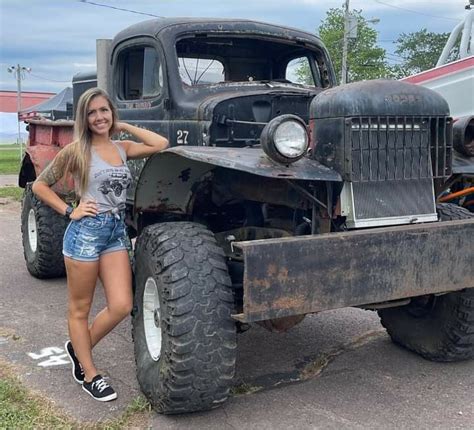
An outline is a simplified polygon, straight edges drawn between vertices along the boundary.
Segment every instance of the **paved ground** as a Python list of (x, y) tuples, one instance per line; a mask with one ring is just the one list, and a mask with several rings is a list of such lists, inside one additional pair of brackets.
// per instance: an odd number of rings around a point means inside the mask
[[(236, 384), (255, 388), (256, 392), (231, 397), (224, 407), (210, 412), (172, 417), (151, 414), (143, 428), (176, 429), (359, 429), (474, 429), (474, 362), (447, 364), (431, 363), (392, 344), (379, 322), (376, 313), (355, 309), (344, 309), (311, 316), (286, 334), (271, 333), (258, 326), (239, 336)], [(104, 404), (96, 402), (84, 393), (72, 379), (63, 348), (67, 335), (65, 320), (66, 290), (64, 279), (44, 281), (32, 278), (25, 269), (22, 252), (19, 221), (19, 204), (0, 206), (0, 358), (14, 364), (28, 387), (39, 391), (77, 419), (86, 422), (116, 417), (124, 410), (131, 400), (140, 394), (136, 379), (129, 320), (125, 321), (96, 348), (95, 357), (98, 365), (109, 377), (119, 394), (119, 400)], [(96, 311), (104, 302), (102, 290), (97, 288)]]
[(18, 186), (18, 175), (0, 175), (0, 187), (11, 186)]

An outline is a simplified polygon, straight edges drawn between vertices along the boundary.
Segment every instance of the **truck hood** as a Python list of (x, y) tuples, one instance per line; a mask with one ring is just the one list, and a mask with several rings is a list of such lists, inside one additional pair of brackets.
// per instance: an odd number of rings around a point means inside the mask
[(209, 94), (205, 99), (201, 99), (196, 112), (198, 120), (203, 123), (203, 134), (206, 135), (204, 145), (219, 146), (232, 146), (236, 147), (251, 146), (259, 143), (260, 136), (264, 126), (272, 119), (283, 114), (291, 114), (299, 116), (307, 123), (309, 122), (309, 109), (311, 102), (316, 95), (322, 91), (321, 89), (311, 89), (286, 86), (282, 87), (264, 88), (260, 84), (260, 88), (244, 89), (240, 88), (236, 90)]
[(197, 107), (197, 116), (198, 120), (211, 120), (218, 115), (225, 115), (227, 118), (244, 121), (267, 122), (274, 117), (286, 113), (292, 113), (302, 117), (307, 121), (309, 117), (309, 105), (311, 100), (323, 90), (319, 89), (299, 88), (295, 86), (276, 84), (269, 82), (266, 89), (262, 84), (257, 88), (242, 88), (242, 86), (234, 90), (229, 87), (228, 91), (216, 90), (216, 92), (209, 94), (205, 99), (201, 101)]

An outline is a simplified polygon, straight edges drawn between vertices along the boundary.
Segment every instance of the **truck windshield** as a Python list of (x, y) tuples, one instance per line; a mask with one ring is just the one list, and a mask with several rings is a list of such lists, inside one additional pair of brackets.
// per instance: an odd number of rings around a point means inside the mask
[(295, 45), (267, 39), (221, 36), (206, 36), (180, 39), (176, 45), (178, 61), (179, 74), (184, 87), (190, 87), (215, 84), (237, 82), (265, 82), (278, 83), (309, 87), (321, 86), (320, 76), (317, 58), (323, 56), (318, 51)]

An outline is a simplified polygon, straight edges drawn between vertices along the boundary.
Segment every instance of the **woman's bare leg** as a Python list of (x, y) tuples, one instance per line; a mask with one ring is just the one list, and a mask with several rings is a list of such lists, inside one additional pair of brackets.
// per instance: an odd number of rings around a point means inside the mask
[(90, 381), (98, 373), (93, 362), (91, 350), (93, 346), (88, 326), (88, 320), (99, 270), (99, 262), (86, 262), (74, 260), (65, 256), (65, 263), (67, 274), (67, 281), (69, 297), (68, 308), (68, 325), (70, 338), (76, 355), (84, 371), (86, 381)]
[(99, 275), (104, 287), (107, 302), (107, 306), (96, 316), (90, 328), (90, 334), (92, 348), (119, 323), (130, 313), (133, 305), (132, 290), (132, 277), (129, 259), (127, 250), (106, 253), (100, 256), (99, 265)]

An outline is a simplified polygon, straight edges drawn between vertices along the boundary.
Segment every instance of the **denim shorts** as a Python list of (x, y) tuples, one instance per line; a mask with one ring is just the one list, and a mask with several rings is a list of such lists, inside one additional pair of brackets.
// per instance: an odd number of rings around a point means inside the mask
[(93, 216), (86, 216), (78, 220), (72, 220), (65, 231), (63, 242), (63, 255), (72, 259), (80, 261), (98, 261), (100, 256), (104, 254), (117, 251), (130, 249), (130, 243), (127, 232), (123, 214), (114, 215), (110, 211)]

